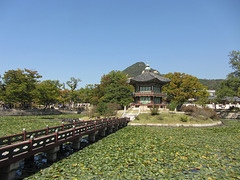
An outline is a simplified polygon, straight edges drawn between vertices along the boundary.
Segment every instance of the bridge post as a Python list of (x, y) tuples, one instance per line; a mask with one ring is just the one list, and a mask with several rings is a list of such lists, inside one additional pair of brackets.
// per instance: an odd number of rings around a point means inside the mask
[(52, 162), (56, 161), (57, 157), (57, 153), (60, 149), (60, 146), (58, 146), (54, 147), (55, 148), (48, 150), (50, 151), (45, 152), (47, 153), (47, 160), (51, 162)]
[(95, 142), (96, 138), (96, 134), (99, 132), (97, 131), (94, 132), (88, 135), (88, 141), (93, 142)]
[(81, 146), (81, 141), (82, 137), (79, 137), (77, 138), (73, 141), (71, 142), (73, 143), (72, 146), (74, 150), (79, 150)]
[(0, 175), (1, 179), (6, 180), (13, 180), (15, 179), (15, 175), (16, 171), (19, 167), (19, 165), (20, 161), (14, 163), (12, 163), (4, 167), (0, 168)]
[(99, 131), (101, 137), (105, 137), (106, 136), (106, 132), (107, 128), (104, 128), (100, 130)]
[(111, 126), (107, 128), (108, 134), (112, 133), (113, 131), (113, 126)]
[(119, 125), (119, 124), (116, 124), (114, 128), (115, 128), (115, 132), (116, 131), (120, 128), (118, 127)]

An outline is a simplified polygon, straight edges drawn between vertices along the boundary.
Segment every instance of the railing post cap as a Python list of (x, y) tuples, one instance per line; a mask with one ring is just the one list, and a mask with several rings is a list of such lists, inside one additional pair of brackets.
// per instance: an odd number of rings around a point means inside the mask
[(55, 132), (58, 133), (58, 129), (56, 129)]
[(23, 127), (23, 131), (26, 131), (25, 127), (24, 129)]
[(48, 127), (48, 125), (45, 126)]
[(73, 130), (75, 128), (74, 124), (73, 126)]
[(34, 140), (34, 136), (32, 134), (30, 137), (31, 140)]
[(64, 122), (61, 123), (64, 124)]

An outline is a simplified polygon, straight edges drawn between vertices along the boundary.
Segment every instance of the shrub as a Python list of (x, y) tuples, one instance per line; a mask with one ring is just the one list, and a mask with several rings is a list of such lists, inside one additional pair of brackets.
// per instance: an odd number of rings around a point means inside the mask
[(176, 102), (171, 102), (167, 107), (170, 111), (174, 111), (178, 106), (178, 103)]
[(185, 106), (185, 105), (181, 107), (181, 110), (185, 112), (186, 114), (191, 115), (195, 112), (197, 111), (197, 107), (195, 106)]
[(91, 118), (93, 118), (95, 116), (96, 108), (94, 105), (93, 107), (89, 107), (87, 111), (87, 116)]
[(158, 106), (154, 106), (150, 108), (151, 114), (152, 115), (158, 115)]
[(194, 106), (182, 106), (181, 110), (182, 108), (182, 112), (183, 111), (188, 115), (190, 115), (196, 117), (202, 116), (205, 119), (211, 118), (212, 119), (218, 119), (218, 117), (215, 111), (209, 108), (201, 108)]
[(164, 119), (160, 114), (157, 119), (159, 120), (163, 120)]
[(101, 115), (109, 116), (113, 116), (117, 114), (117, 110), (121, 109), (121, 106), (119, 104), (115, 103), (110, 103), (100, 102), (97, 107), (97, 112)]
[(108, 103), (107, 106), (107, 114), (110, 116), (114, 116), (118, 113), (116, 112), (121, 109), (121, 106), (119, 104), (115, 103)]
[(188, 117), (186, 116), (181, 116), (180, 119), (180, 121), (185, 122), (189, 121), (188, 120)]

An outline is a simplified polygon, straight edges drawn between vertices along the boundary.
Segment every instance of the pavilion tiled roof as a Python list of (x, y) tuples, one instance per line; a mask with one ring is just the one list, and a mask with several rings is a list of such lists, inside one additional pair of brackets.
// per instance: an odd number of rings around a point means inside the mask
[(146, 72), (142, 73), (143, 74), (137, 76), (134, 78), (130, 79), (130, 84), (135, 84), (137, 82), (145, 82), (156, 81), (160, 83), (165, 84), (170, 82), (172, 81), (168, 78), (165, 78), (154, 73), (150, 72)]

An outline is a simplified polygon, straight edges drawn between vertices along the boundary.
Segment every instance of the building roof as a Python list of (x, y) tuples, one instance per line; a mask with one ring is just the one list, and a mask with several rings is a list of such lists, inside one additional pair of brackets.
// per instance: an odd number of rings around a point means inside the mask
[(228, 96), (222, 99), (223, 100), (235, 102), (240, 102), (240, 97), (237, 96), (231, 97)]
[(143, 74), (137, 76), (134, 78), (130, 79), (130, 84), (134, 84), (138, 82), (148, 82), (152, 81), (150, 82), (154, 81), (159, 83), (164, 84), (171, 82), (172, 81), (168, 78), (165, 78), (154, 73), (150, 72), (146, 71), (148, 72), (141, 73)]

